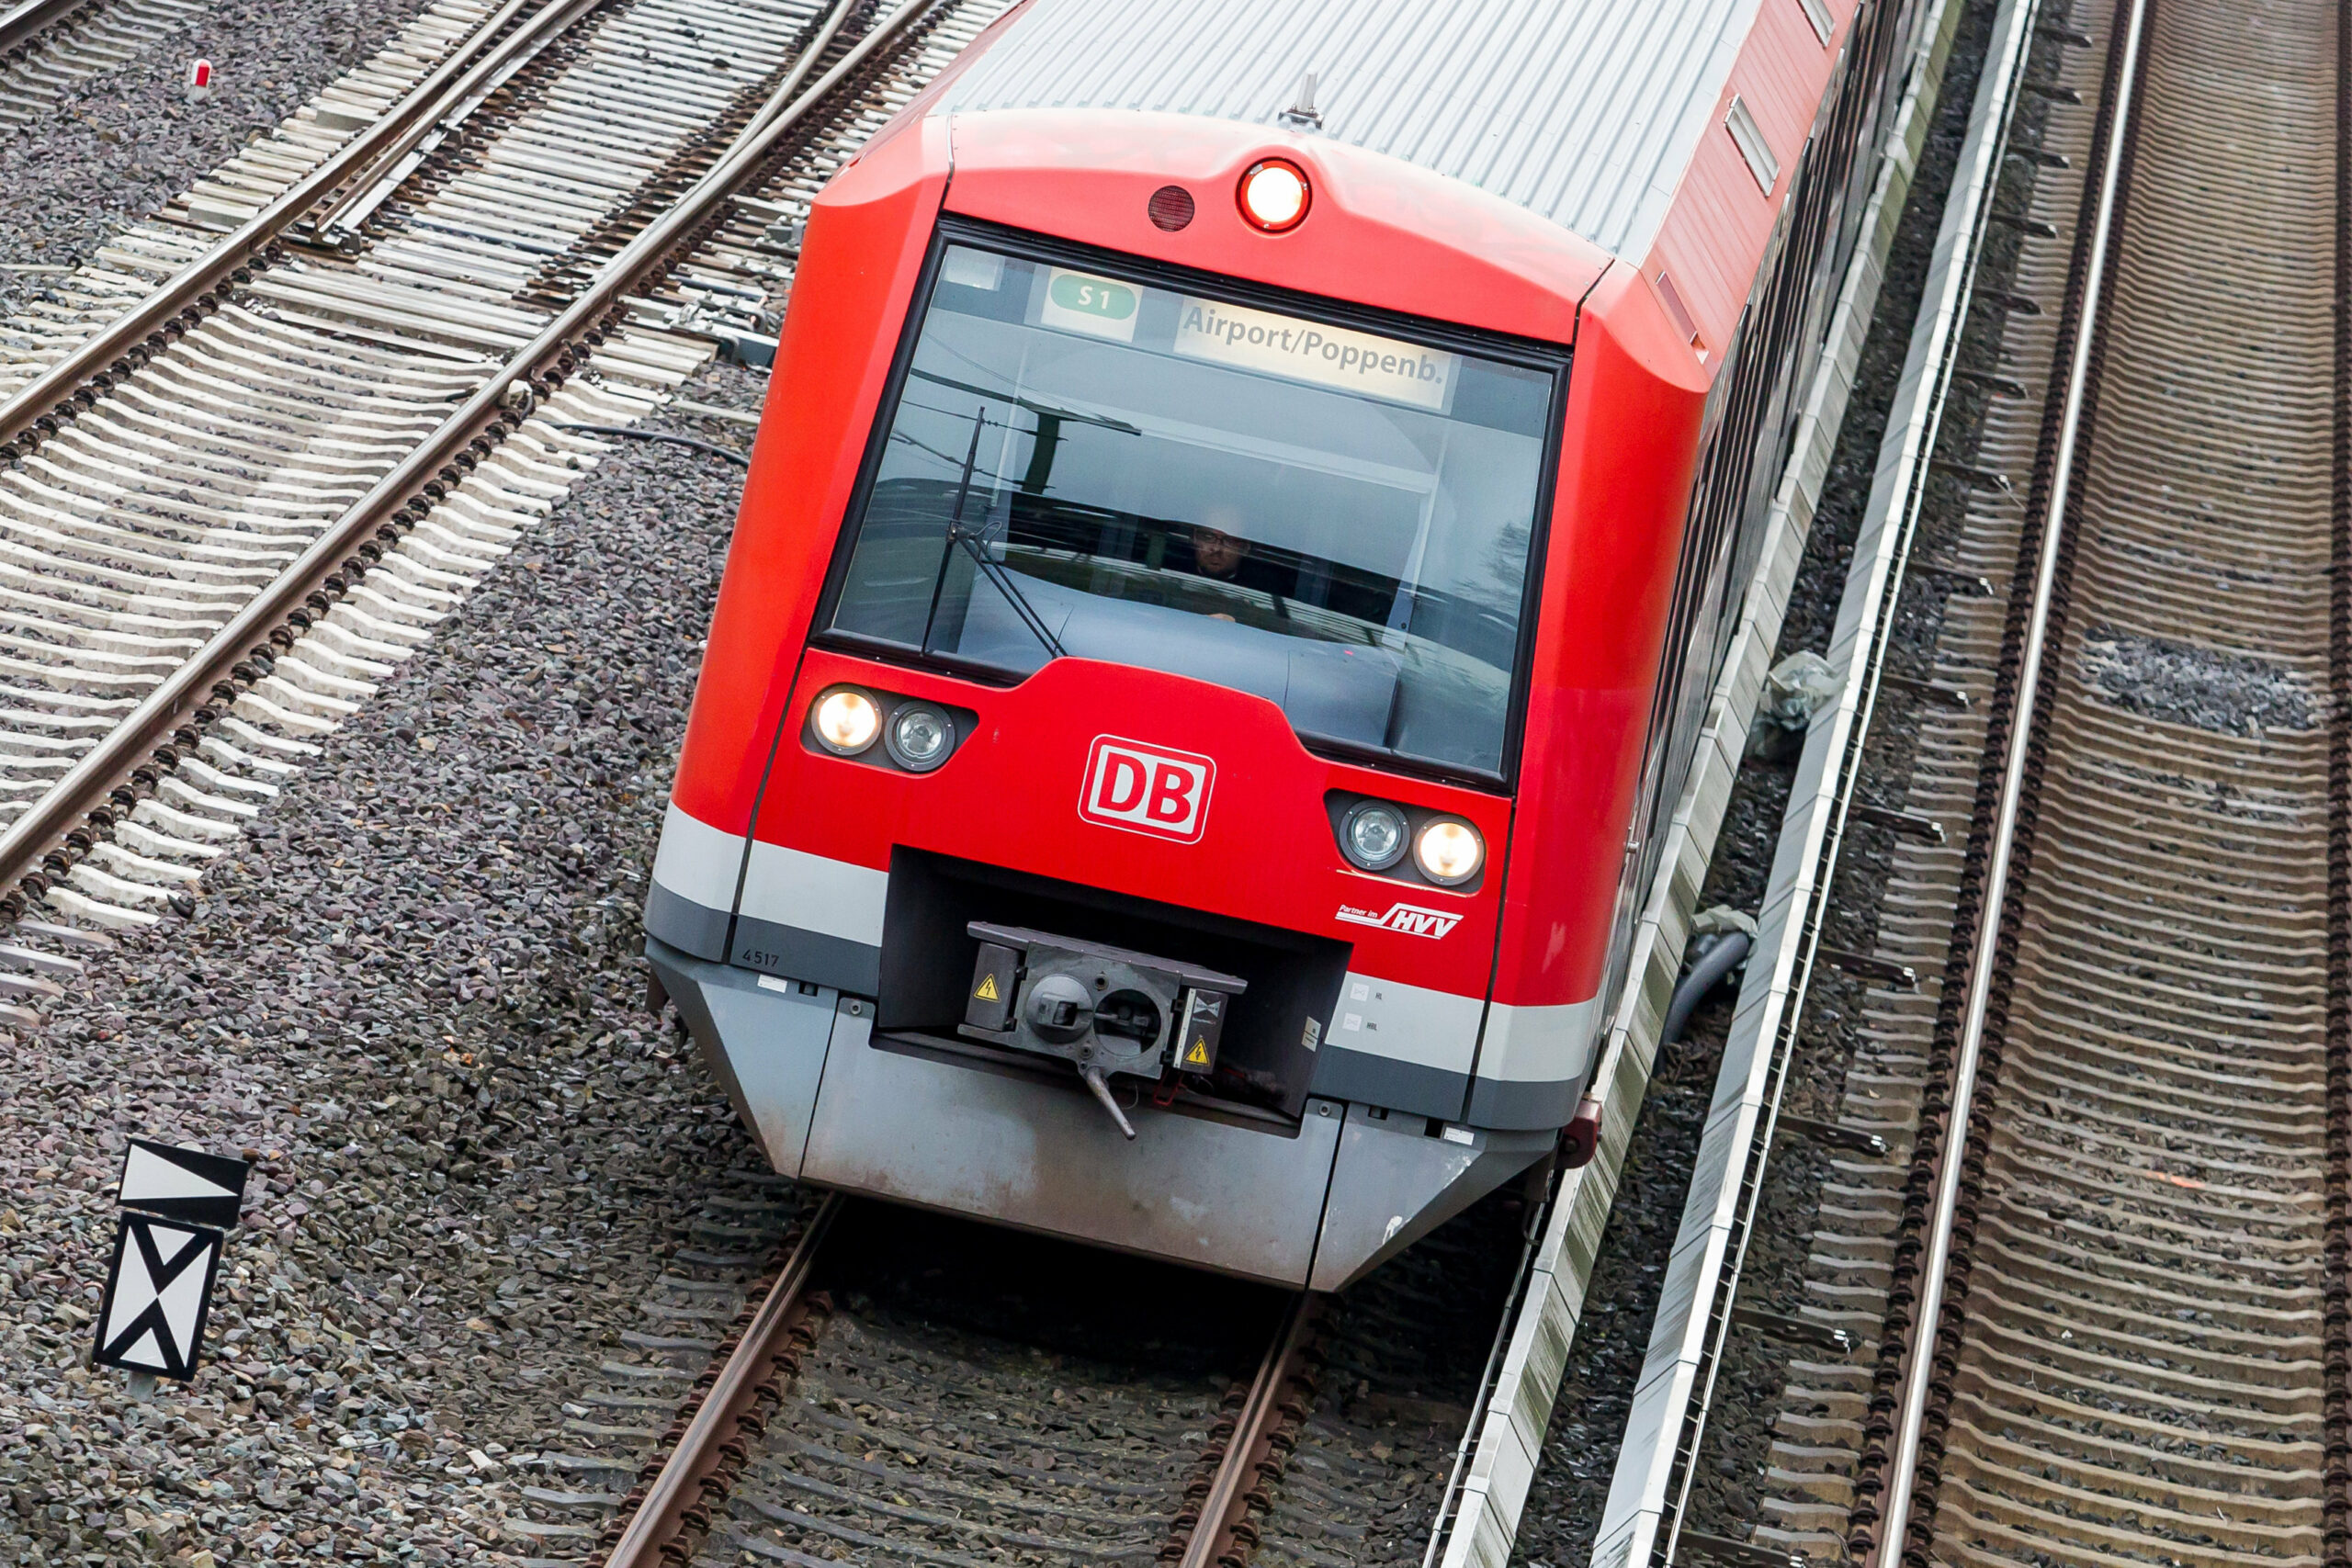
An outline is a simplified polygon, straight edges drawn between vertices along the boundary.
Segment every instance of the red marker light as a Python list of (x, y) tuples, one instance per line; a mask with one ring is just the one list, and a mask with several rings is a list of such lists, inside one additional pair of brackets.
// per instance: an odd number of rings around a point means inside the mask
[(1148, 202), (1148, 214), (1154, 225), (1164, 231), (1178, 231), (1189, 225), (1195, 214), (1195, 203), (1190, 192), (1181, 186), (1169, 184), (1156, 190)]
[(1283, 158), (1266, 158), (1252, 164), (1242, 175), (1238, 191), (1238, 206), (1247, 221), (1269, 233), (1285, 232), (1300, 224), (1308, 211), (1312, 192), (1306, 174), (1298, 165)]

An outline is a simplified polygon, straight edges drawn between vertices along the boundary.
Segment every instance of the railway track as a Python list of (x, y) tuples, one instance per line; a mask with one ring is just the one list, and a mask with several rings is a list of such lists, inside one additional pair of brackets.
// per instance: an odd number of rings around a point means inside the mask
[(1905, 845), (1890, 882), (1879, 954), (1934, 978), (1918, 993), (1874, 989), (1868, 1041), (1849, 1074), (1844, 1121), (1883, 1134), (1905, 1158), (1846, 1160), (1822, 1201), (1807, 1316), (1868, 1342), (1859, 1358), (1804, 1357), (1781, 1404), (1761, 1545), (1875, 1563), (2320, 1561), (2345, 1540), (2347, 1003), (2346, 755), (2347, 456), (2345, 19), (2319, 6), (2276, 5), (2229, 17), (2158, 0), (2049, 16), (2065, 58), (2038, 88), (2050, 105), (2020, 248), (1984, 372), (2008, 388), (1986, 414), (1971, 466), (2018, 479), (1971, 494), (1952, 563), (2006, 590), (1948, 605), (1936, 674), (1979, 701), (1923, 727), (1907, 809), (1944, 823), (1951, 843)]
[[(739, 1561), (828, 1562), (839, 1551), (915, 1561), (942, 1560), (923, 1541), (1046, 1560), (1182, 1563), (1186, 1568), (1247, 1559), (1316, 1387), (1323, 1303), (1305, 1294), (1269, 1310), (1262, 1292), (1248, 1292), (1250, 1315), (1264, 1322), (1263, 1348), (1252, 1375), (1227, 1381), (1176, 1354), (1165, 1369), (1148, 1367), (1148, 1348), (1104, 1337), (1105, 1353), (1145, 1351), (1146, 1358), (1080, 1366), (1057, 1354), (1009, 1356), (969, 1326), (919, 1321), (861, 1297), (859, 1310), (838, 1314), (827, 1287), (858, 1273), (840, 1260), (845, 1199), (810, 1203), (599, 1535), (587, 1561), (608, 1568)], [(653, 1354), (678, 1342), (646, 1340)]]
[(1418, 1563), (1476, 1388), (1478, 1355), (1503, 1303), (1519, 1211), (1505, 1202), (1473, 1211), (1349, 1293), (1327, 1300), (1291, 1295), (964, 1223), (854, 1204), (772, 1180), (712, 1196), (596, 1381), (571, 1393), (561, 1442), (532, 1457), (506, 1528), (533, 1565), (604, 1564), (994, 1561), (1388, 1568)]
[(180, 904), (279, 786), (548, 509), (617, 429), (655, 407), (726, 338), (757, 334), (791, 276), (790, 226), (831, 172), (1001, 7), (952, 3), (716, 6), (703, 0), (441, 0), (373, 62), (58, 288), (56, 302), (0, 330), (0, 911), (20, 919), (0, 961), (1, 1021), (29, 1027), (98, 928), (147, 926)]
[[(1954, 1055), (1952, 1109), (1923, 1234), (1915, 1337), (1885, 1449), (1866, 1450), (1862, 1478), (1886, 1477), (1872, 1540), (1954, 1561), (2060, 1549), (2075, 1559), (2312, 1557), (2345, 1537), (2345, 1315), (2346, 942), (2344, 714), (2348, 627), (2342, 570), (2347, 513), (2345, 133), (2346, 20), (2331, 7), (2277, 4), (2235, 18), (2136, 0), (2120, 10), (2100, 166), (2069, 284), (2075, 330), (2058, 417), (2038, 457), (2028, 507), (2033, 593), (2004, 649), (2019, 701), (1971, 845), (1983, 892), (1964, 985), (1947, 985), (1938, 1037)], [(2217, 329), (2191, 355), (2174, 326), (2191, 303)], [(2224, 268), (2209, 266), (2215, 234), (2234, 236)]]

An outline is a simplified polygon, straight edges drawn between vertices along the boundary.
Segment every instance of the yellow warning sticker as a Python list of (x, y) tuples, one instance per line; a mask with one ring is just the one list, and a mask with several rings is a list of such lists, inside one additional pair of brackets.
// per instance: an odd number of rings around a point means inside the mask
[(1209, 1057), (1204, 1038), (1197, 1037), (1185, 1055), (1184, 1064), (1188, 1066), (1205, 1066), (1209, 1065)]
[(989, 973), (984, 976), (979, 986), (974, 994), (975, 999), (989, 1001), (1001, 1000), (999, 989), (993, 973)]

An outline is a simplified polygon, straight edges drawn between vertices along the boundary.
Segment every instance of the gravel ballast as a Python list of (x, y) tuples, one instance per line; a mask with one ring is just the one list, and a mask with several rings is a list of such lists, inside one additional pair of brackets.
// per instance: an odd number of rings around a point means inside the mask
[[(0, 1561), (472, 1561), (501, 1537), (521, 1461), (560, 1427), (562, 1401), (627, 1325), (704, 1195), (762, 1163), (679, 1035), (645, 1011), (638, 909), (739, 488), (740, 468), (670, 446), (631, 443), (604, 462), (290, 785), (202, 886), (194, 915), (125, 940), (0, 1067)], [(137, 1134), (257, 1156), (244, 1224), (231, 1237), (201, 1380), (133, 1402), (119, 1376), (85, 1368), (124, 1138)], [(753, 404), (761, 387), (741, 371), (720, 371), (690, 390), (701, 400)], [(672, 418), (654, 425), (740, 446), (741, 427)]]
[[(0, 137), (0, 318), (36, 299), (48, 282), (43, 274), (13, 272), (10, 263), (70, 267), (88, 259), (107, 239), (163, 205), (293, 113), (336, 76), (362, 61), (423, 6), (422, 0), (322, 0), (317, 6), (290, 7), (249, 0), (220, 0), (177, 29), (158, 38), (126, 64), (72, 85), (44, 123)], [(189, 62), (201, 56), (215, 65), (215, 94), (201, 104), (187, 102), (184, 77)]]
[(2168, 639), (2133, 635), (2102, 626), (2087, 628), (2081, 657), (2098, 694), (2118, 706), (2143, 716), (2189, 725), (2220, 734), (2248, 735), (2269, 729), (2303, 730), (2313, 728), (2315, 716), (2310, 693), (2278, 662), (2252, 655), (2226, 655)]

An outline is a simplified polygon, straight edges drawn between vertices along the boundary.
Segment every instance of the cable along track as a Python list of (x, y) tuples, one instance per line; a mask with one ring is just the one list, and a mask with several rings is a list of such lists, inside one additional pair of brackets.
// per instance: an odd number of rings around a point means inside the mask
[[(990, 0), (712, 3), (708, 0), (444, 0), (374, 62), (60, 288), (61, 304), (0, 329), (0, 915), (61, 915), (85, 927), (149, 925), (193, 886), (279, 786), (558, 500), (603, 446), (579, 427), (627, 425), (650, 411), (712, 353), (717, 324), (742, 325), (792, 275), (785, 227), (832, 170), (1002, 9)], [(18, 921), (30, 949), (0, 948), (0, 1022), (27, 1028), (72, 972), (72, 957), (32, 949), (78, 938)], [(285, 238), (327, 198), (355, 225), (300, 252)]]
[(1976, 799), (1961, 908), (1933, 1043), (1956, 1069), (1950, 1098), (1962, 1147), (1926, 1117), (1888, 1279), (1897, 1314), (1882, 1346), (1849, 1546), (1871, 1562), (2340, 1562), (2346, 1548), (2346, 926), (2344, 243), (2344, 16), (2304, 0), (2219, 9), (2122, 0), (2110, 34), (2117, 52), (2080, 228), (2064, 341), (2034, 469), (2001, 664), (2000, 703)]

